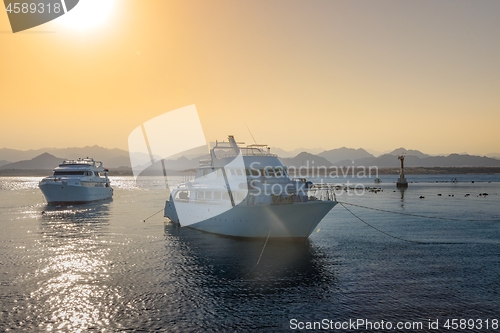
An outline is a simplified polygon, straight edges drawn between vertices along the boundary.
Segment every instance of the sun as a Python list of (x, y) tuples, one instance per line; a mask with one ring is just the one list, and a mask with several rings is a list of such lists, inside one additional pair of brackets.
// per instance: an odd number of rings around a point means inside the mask
[(80, 0), (75, 7), (64, 15), (57, 19), (57, 22), (65, 27), (82, 31), (87, 30), (101, 26), (107, 22), (115, 8), (115, 0)]

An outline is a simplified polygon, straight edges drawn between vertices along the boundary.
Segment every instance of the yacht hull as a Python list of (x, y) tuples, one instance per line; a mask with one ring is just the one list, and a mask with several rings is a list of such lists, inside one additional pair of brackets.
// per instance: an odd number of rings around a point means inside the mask
[[(246, 205), (238, 205), (217, 215), (204, 219), (202, 218), (213, 215), (214, 205), (197, 205), (181, 202), (176, 202), (166, 201), (165, 216), (182, 226), (217, 234), (236, 237), (257, 238), (303, 239), (308, 237), (323, 218), (338, 202), (332, 201), (314, 201), (289, 204), (256, 206)], [(189, 205), (190, 209), (189, 221), (201, 221), (194, 223), (185, 223), (179, 220), (175, 207), (179, 205)]]
[(109, 199), (113, 194), (113, 189), (109, 187), (90, 187), (70, 185), (55, 182), (53, 183), (44, 183), (39, 186), (48, 204), (55, 205), (59, 205), (80, 204)]

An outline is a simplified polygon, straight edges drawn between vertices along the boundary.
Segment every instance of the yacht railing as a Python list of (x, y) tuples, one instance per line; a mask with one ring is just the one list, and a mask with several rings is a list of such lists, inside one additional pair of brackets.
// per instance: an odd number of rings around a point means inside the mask
[(66, 160), (60, 165), (95, 165), (95, 163), (100, 163), (102, 166), (102, 162), (97, 162), (90, 158), (83, 158), (85, 159), (70, 160)]
[[(257, 152), (252, 149), (251, 151), (246, 151), (248, 150), (241, 149), (241, 155), (244, 156), (262, 156), (279, 157), (277, 156), (279, 155), (261, 151), (259, 152)], [(231, 152), (230, 154), (229, 152), (225, 154), (218, 155), (217, 158), (223, 158), (234, 157), (238, 156), (238, 154)]]
[(321, 201), (337, 201), (336, 196), (336, 186), (329, 184), (315, 184), (310, 188), (308, 189), (307, 193), (310, 200), (312, 201), (316, 200)]

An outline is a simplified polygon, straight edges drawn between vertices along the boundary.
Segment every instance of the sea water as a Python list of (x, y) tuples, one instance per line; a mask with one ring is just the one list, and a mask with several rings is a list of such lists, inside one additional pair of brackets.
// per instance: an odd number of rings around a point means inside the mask
[[(325, 217), (306, 242), (282, 242), (236, 239), (209, 234), (167, 223), (161, 211), (167, 194), (161, 185), (147, 189), (136, 187), (132, 177), (113, 177), (112, 182), (115, 192), (113, 201), (65, 207), (47, 206), (37, 186), (40, 177), (0, 177), (0, 331), (109, 332), (132, 331), (185, 332), (272, 332), (292, 330), (362, 332), (380, 331), (419, 332), (463, 331), (476, 332), (497, 331), (500, 312), (500, 177), (496, 175), (416, 175), (409, 178), (409, 188), (403, 191), (395, 188), (395, 176), (381, 176), (382, 183), (374, 184), (372, 178), (360, 182), (373, 189), (358, 193), (353, 190), (337, 194), (338, 205)], [(329, 179), (333, 182), (355, 185), (359, 179)]]

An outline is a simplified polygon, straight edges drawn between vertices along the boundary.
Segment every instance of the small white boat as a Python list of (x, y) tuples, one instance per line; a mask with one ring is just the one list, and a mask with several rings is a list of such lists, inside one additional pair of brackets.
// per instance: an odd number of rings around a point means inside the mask
[(181, 225), (207, 232), (230, 236), (256, 238), (304, 239), (308, 237), (323, 218), (337, 203), (333, 195), (322, 201), (311, 193), (312, 183), (302, 179), (293, 179), (289, 177), (287, 170), (276, 155), (270, 153), (266, 145), (254, 145), (239, 147), (233, 136), (229, 136), (229, 142), (219, 142), (210, 150), (211, 160), (202, 160), (195, 179), (190, 182), (181, 183), (171, 194), (165, 205), (164, 215), (172, 221)]
[(104, 168), (101, 162), (97, 162), (90, 158), (82, 158), (75, 160), (67, 160), (54, 169), (53, 175), (42, 179), (38, 185), (48, 203), (54, 205), (64, 205), (86, 203), (112, 198), (113, 190), (110, 185), (110, 181), (107, 175), (108, 169)]

